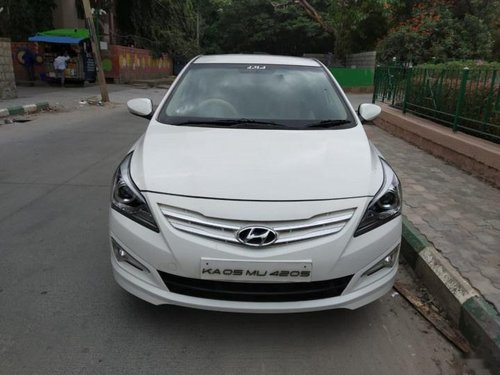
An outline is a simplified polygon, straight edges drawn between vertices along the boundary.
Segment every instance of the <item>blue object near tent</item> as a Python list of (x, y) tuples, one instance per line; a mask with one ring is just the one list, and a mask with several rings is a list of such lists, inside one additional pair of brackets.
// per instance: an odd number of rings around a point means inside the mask
[(87, 38), (77, 38), (65, 36), (58, 36), (40, 35), (36, 35), (28, 38), (29, 41), (34, 42), (58, 43), (63, 44), (78, 44), (83, 40)]

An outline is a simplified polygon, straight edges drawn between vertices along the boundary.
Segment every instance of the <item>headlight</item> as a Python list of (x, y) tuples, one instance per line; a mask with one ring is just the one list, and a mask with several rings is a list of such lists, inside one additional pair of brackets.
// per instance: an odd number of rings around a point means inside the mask
[(131, 219), (144, 226), (156, 232), (160, 231), (153, 217), (145, 199), (133, 181), (130, 174), (130, 164), (132, 156), (130, 152), (122, 162), (115, 173), (113, 181), (112, 196), (112, 208)]
[(354, 235), (354, 237), (361, 235), (393, 219), (401, 214), (402, 202), (402, 192), (400, 182), (394, 171), (392, 169), (383, 159), (380, 159), (382, 164), (384, 177), (383, 184), (375, 196), (370, 203)]

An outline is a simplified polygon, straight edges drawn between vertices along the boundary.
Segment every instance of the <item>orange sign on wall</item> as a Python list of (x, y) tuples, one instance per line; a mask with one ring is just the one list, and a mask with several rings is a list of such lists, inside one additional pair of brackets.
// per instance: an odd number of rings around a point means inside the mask
[(127, 82), (136, 79), (149, 79), (165, 77), (173, 74), (173, 63), (171, 58), (166, 53), (158, 58), (154, 58), (149, 50), (141, 49), (130, 47), (111, 45), (109, 49), (109, 56), (103, 58), (103, 68), (107, 78), (112, 78), (119, 82)]

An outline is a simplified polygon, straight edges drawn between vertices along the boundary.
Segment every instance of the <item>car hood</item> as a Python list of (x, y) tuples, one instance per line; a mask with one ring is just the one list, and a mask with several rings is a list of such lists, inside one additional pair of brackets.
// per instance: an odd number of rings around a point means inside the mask
[(209, 128), (200, 127), (174, 126), (157, 123), (153, 120), (145, 134), (136, 144), (131, 167), (132, 178), (141, 190), (186, 196), (238, 200), (300, 201), (336, 199), (374, 195), (380, 186), (383, 177), (378, 154), (369, 142), (361, 125), (348, 129), (288, 130)]

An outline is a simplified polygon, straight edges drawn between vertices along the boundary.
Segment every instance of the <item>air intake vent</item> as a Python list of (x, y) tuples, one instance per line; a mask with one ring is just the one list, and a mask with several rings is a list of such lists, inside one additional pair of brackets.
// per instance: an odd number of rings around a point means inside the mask
[(195, 279), (182, 277), (158, 271), (169, 291), (174, 293), (196, 297), (220, 300), (256, 302), (283, 302), (311, 300), (329, 298), (339, 296), (344, 290), (350, 282), (352, 275), (330, 280), (300, 283), (243, 283)]

